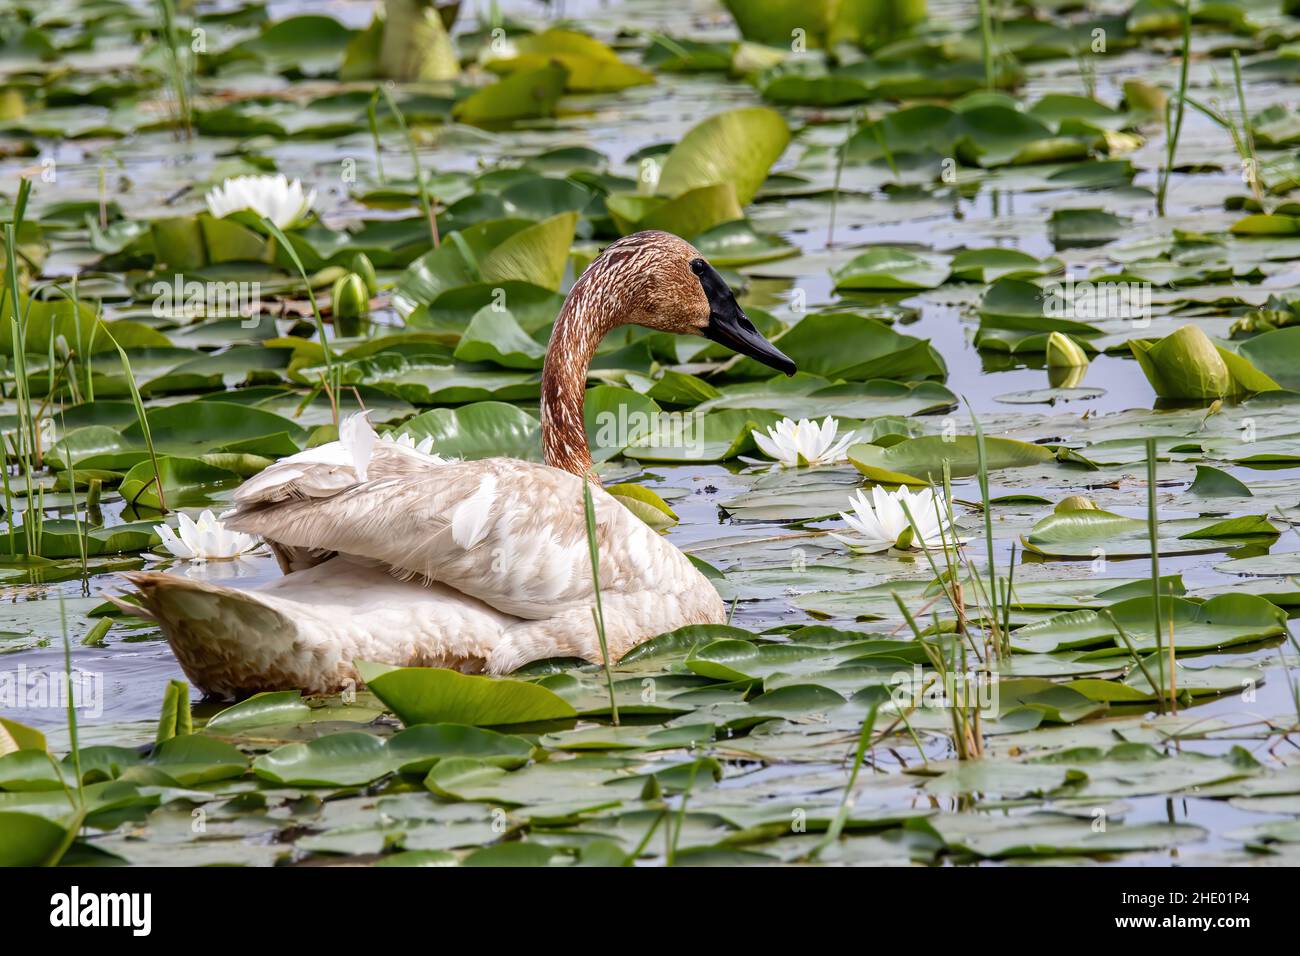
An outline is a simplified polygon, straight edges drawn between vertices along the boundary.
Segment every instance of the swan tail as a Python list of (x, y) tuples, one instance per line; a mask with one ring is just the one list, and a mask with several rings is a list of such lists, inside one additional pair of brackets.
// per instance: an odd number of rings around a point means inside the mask
[(137, 605), (109, 595), (111, 601), (128, 614), (153, 620), (160, 626), (187, 678), (208, 695), (226, 698), (241, 697), (263, 691), (297, 688), (309, 693), (333, 693), (357, 682), (350, 660), (324, 660), (313, 642), (303, 640), (292, 618), (255, 593), (161, 572), (127, 572), (122, 575), (134, 588)]

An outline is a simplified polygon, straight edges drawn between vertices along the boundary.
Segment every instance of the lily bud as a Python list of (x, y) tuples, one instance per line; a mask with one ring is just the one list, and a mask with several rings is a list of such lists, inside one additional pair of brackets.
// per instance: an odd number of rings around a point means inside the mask
[(1079, 495), (1074, 495), (1063, 499), (1055, 506), (1054, 511), (1060, 513), (1069, 511), (1088, 510), (1099, 510), (1095, 502), (1085, 496)]
[(356, 273), (349, 273), (339, 278), (334, 284), (332, 291), (332, 309), (335, 319), (352, 319), (364, 317), (369, 314), (369, 295), (364, 278)]
[(354, 336), (360, 334), (364, 320), (369, 314), (369, 296), (364, 278), (356, 273), (349, 272), (337, 279), (332, 286), (332, 307), (335, 332), (341, 336)]
[(349, 264), (350, 270), (361, 277), (370, 296), (376, 295), (378, 291), (378, 281), (374, 266), (370, 259), (363, 253), (358, 252), (352, 258)]
[(1049, 368), (1070, 368), (1087, 366), (1089, 362), (1086, 352), (1070, 337), (1060, 332), (1051, 332), (1046, 345), (1046, 363)]

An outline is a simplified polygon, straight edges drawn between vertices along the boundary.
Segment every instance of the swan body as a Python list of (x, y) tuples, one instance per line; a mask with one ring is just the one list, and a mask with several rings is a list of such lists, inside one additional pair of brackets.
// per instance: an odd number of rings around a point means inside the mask
[[(595, 484), (580, 415), (587, 364), (603, 332), (620, 321), (649, 325), (669, 314), (668, 328), (717, 338), (755, 336), (759, 344), (741, 342), (746, 352), (789, 372), (789, 361), (754, 333), (727, 288), (709, 290), (698, 253), (677, 237), (648, 232), (613, 243), (576, 283), (553, 330), (542, 386), (543, 464), (500, 458), (451, 462), (406, 444), (378, 440), (364, 412), (342, 423), (339, 440), (287, 457), (247, 481), (236, 492), (226, 526), (267, 540), (286, 574), (266, 587), (244, 590), (165, 573), (130, 572), (139, 605), (117, 600), (122, 609), (157, 620), (188, 678), (209, 694), (226, 697), (286, 688), (329, 694), (360, 683), (354, 661), (371, 660), (401, 666), (441, 666), (472, 673), (505, 674), (533, 661), (556, 656), (603, 660), (592, 610), (595, 598), (584, 508), (584, 484), (592, 483), (602, 607), (609, 654), (616, 659), (647, 638), (686, 625), (724, 622), (725, 608), (715, 589), (686, 556)], [(645, 275), (635, 270), (620, 294), (607, 286), (631, 260), (648, 272), (654, 291), (677, 282), (683, 289), (646, 313)], [(728, 300), (743, 325), (711, 334)]]
[[(356, 681), (355, 660), (502, 674), (533, 660), (565, 656), (602, 660), (592, 613), (593, 596), (581, 477), (548, 466), (503, 458), (449, 463), (390, 442), (373, 442), (362, 477), (353, 465), (333, 463), (349, 456), (343, 441), (281, 460), (239, 489), (227, 525), (271, 540), (283, 563), (296, 569), (261, 589), (243, 590), (163, 573), (128, 573), (144, 609), (161, 625), (188, 677), (213, 695), (238, 696), (273, 687), (328, 694)], [(726, 613), (717, 592), (687, 558), (603, 490), (593, 487), (603, 608), (610, 654), (617, 657), (648, 636), (689, 624), (722, 622)], [(370, 428), (360, 416), (348, 422), (354, 432)]]

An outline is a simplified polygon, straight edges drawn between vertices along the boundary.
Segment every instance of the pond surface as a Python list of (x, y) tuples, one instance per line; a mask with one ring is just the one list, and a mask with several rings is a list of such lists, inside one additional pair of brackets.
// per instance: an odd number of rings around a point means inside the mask
[[(742, 59), (736, 26), (720, 3), (632, 0), (566, 3), (566, 26), (610, 43), (653, 82), (597, 92), (575, 89), (572, 68), (557, 114), (455, 124), (467, 91), (450, 83), (392, 86), (417, 142), (446, 236), (496, 218), (547, 222), (575, 212), (557, 258), (564, 277), (512, 311), (517, 330), (544, 343), (560, 293), (648, 194), (637, 184), (648, 157), (660, 174), (674, 144), (715, 114), (746, 107), (775, 108), (793, 132), (754, 196), (741, 200), (748, 231), (687, 233), (717, 259), (744, 306), (772, 335), (809, 321), (827, 332), (800, 345), (801, 391), (764, 379), (696, 346), (620, 339), (592, 384), (622, 389), (627, 399), (711, 415), (742, 408), (729, 455), (611, 454), (601, 468), (605, 482), (635, 482), (658, 493), (677, 519), (664, 533), (716, 572), (732, 626), (661, 638), (613, 671), (623, 722), (612, 727), (603, 672), (574, 662), (530, 665), (519, 676), (571, 703), (576, 716), (522, 724), (439, 750), (393, 717), (403, 708), (377, 690), (204, 722), (229, 706), (188, 689), (201, 744), (151, 752), (169, 683), (186, 678), (153, 625), (114, 614), (101, 642), (80, 643), (107, 611), (102, 593), (122, 590), (116, 572), (150, 566), (251, 588), (280, 576), (264, 549), (229, 563), (173, 562), (157, 541), (135, 469), (149, 466), (116, 352), (66, 361), (67, 379), (50, 385), (75, 328), (29, 342), (27, 379), (36, 417), (50, 417), (50, 463), (9, 459), (14, 500), (41, 495), (45, 522), (88, 519), (84, 483), (69, 495), (67, 462), (103, 480), (104, 531), (139, 524), (146, 539), (81, 559), (48, 546), (47, 564), (14, 556), (0, 570), (0, 673), (11, 685), (43, 686), (64, 673), (64, 633), (75, 672), (89, 675), (94, 705), (81, 709), (79, 745), (131, 749), (97, 752), (96, 801), (73, 859), (135, 863), (840, 862), (884, 865), (1061, 860), (1138, 865), (1300, 863), (1297, 656), (1285, 622), (1300, 607), (1300, 206), (1287, 198), (1296, 184), (1294, 49), (1300, 22), (1254, 3), (1223, 4), (1243, 13), (1236, 31), (1199, 19), (1193, 31), (1190, 97), (1163, 216), (1155, 211), (1166, 145), (1161, 114), (1139, 110), (1128, 80), (1176, 91), (1178, 30), (1143, 30), (1124, 4), (1038, 13), (1088, 36), (1093, 20), (1109, 29), (1110, 52), (1065, 56), (1007, 9), (999, 47), (1017, 60), (1020, 81), (1007, 93), (927, 88), (924, 79), (899, 95), (877, 95), (861, 63), (768, 55), (768, 68), (742, 79), (694, 63), (695, 72), (674, 72), (646, 52), (669, 37), (670, 49)], [(229, 4), (204, 19), (214, 59), (189, 78), (201, 133), (180, 139), (167, 121), (172, 101), (163, 47), (139, 50), (122, 24), (86, 31), (53, 15), (43, 27), (52, 45), (45, 57), (0, 61), (24, 102), (0, 129), (0, 218), (10, 220), (20, 178), (35, 180), (25, 221), (40, 228), (21, 248), (32, 298), (55, 301), (74, 277), (125, 341), (156, 439), (167, 456), (195, 460), (225, 475), (168, 490), (187, 512), (220, 510), (241, 475), (330, 434), (332, 414), (315, 380), (322, 353), (304, 283), (267, 236), (242, 219), (185, 269), (204, 279), (261, 281), (259, 323), (182, 319), (158, 312), (151, 281), (179, 269), (174, 257), (196, 222), (209, 223), (202, 194), (228, 176), (275, 169), (316, 188), (319, 223), (288, 229), (324, 302), (362, 249), (376, 261), (372, 321), (349, 335), (329, 326), (332, 353), (376, 423), (424, 436), (430, 410), (498, 400), (536, 416), (535, 368), (454, 357), (481, 302), (458, 288), (428, 257), (413, 166), (401, 132), (379, 105), (382, 177), (365, 107), (375, 81), (340, 82), (342, 49), (371, 24), (372, 4)], [(970, 596), (987, 577), (1014, 578), (1008, 654), (995, 660), (1002, 693), (976, 733), (976, 760), (958, 739), (951, 708), (890, 709), (888, 688), (932, 661), (893, 602), (897, 589), (937, 653), (953, 654), (959, 621), (931, 566), (945, 567), (944, 551), (851, 552), (827, 531), (844, 532), (850, 492), (884, 473), (929, 476), (943, 486), (941, 455), (952, 456), (951, 496)], [(1161, 339), (1188, 325), (1270, 377), (1277, 389), (1161, 395), (1128, 340)], [(745, 438), (782, 417), (833, 417), (858, 434), (848, 462), (780, 469)], [(1052, 323), (1037, 287), (1062, 278), (1107, 278), (1142, 288), (1150, 303), (1139, 320), (1103, 313), (1091, 329)], [(1146, 438), (1157, 438), (1156, 493), (1163, 600), (1177, 611), (1177, 711), (1153, 691), (1144, 667), (1167, 664), (1151, 633)], [(977, 4), (930, 2), (921, 75), (965, 64), (979, 76)], [(1052, 453), (989, 470), (990, 548), (975, 469), (956, 452), (921, 452), (926, 437), (973, 445), (976, 415), (993, 454)], [(1233, 136), (1210, 112), (1240, 123), (1229, 51), (1239, 49), (1249, 114), (1256, 117), (1254, 164), (1271, 172), (1258, 196), (1244, 180)], [(69, 749), (65, 712), (57, 700), (0, 698), (0, 715), (42, 731), (53, 753)], [(0, 807), (67, 822), (20, 769), (0, 774)], [(317, 54), (335, 49), (335, 60), (296, 68), (305, 54), (267, 24), (307, 14), (325, 14), (344, 26), (297, 25)], [(916, 120), (901, 134), (887, 120), (921, 104), (951, 109), (967, 136), (941, 144), (941, 130)], [(958, 276), (955, 257), (964, 250), (1019, 250), (1016, 269)], [(500, 4), (513, 43), (547, 28), (546, 9), (530, 1)], [(155, 414), (183, 403), (218, 402), (228, 435)], [(1050, 368), (1048, 335), (1068, 332), (1087, 348), (1086, 365)], [(472, 11), (455, 27), (466, 64), (487, 60)], [(8, 435), (23, 427), (12, 361), (0, 412)], [(995, 627), (970, 599), (969, 648), (986, 651)], [(1127, 619), (1144, 654), (1130, 654), (1098, 609)], [(1072, 496), (1086, 497), (1111, 523), (1055, 507)], [(1002, 160), (1010, 122), (1041, 126)], [(249, 408), (287, 419), (282, 434), (250, 424)], [(863, 84), (859, 97), (830, 95), (827, 74)], [(665, 369), (690, 377), (690, 401), (673, 399)], [(875, 720), (870, 752), (853, 767), (863, 721)], [(592, 193), (570, 209), (553, 181)], [(59, 81), (42, 63), (64, 62), (73, 80)], [(227, 242), (267, 252), (217, 256)], [(862, 260), (872, 250), (894, 250), (889, 263)], [(525, 433), (504, 454), (532, 453)], [(1269, 311), (1273, 325), (1234, 328)]]

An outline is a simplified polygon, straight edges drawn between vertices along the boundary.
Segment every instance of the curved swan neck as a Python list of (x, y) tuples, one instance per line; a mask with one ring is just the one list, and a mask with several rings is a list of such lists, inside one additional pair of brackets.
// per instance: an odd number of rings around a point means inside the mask
[(700, 334), (701, 320), (708, 317), (708, 302), (698, 279), (687, 265), (700, 254), (682, 239), (665, 232), (644, 231), (619, 239), (606, 248), (577, 279), (555, 321), (544, 364), (541, 393), (541, 431), (545, 463), (597, 482), (587, 441), (583, 410), (587, 371), (601, 339), (617, 325), (634, 324), (659, 331)]
[(603, 287), (593, 274), (605, 271), (589, 268), (573, 287), (555, 322), (545, 359), (541, 387), (541, 433), (544, 461), (549, 465), (594, 480), (590, 470), (592, 463), (584, 421), (584, 400), (587, 372), (592, 358), (601, 340), (609, 330), (620, 322), (625, 310), (620, 296)]

